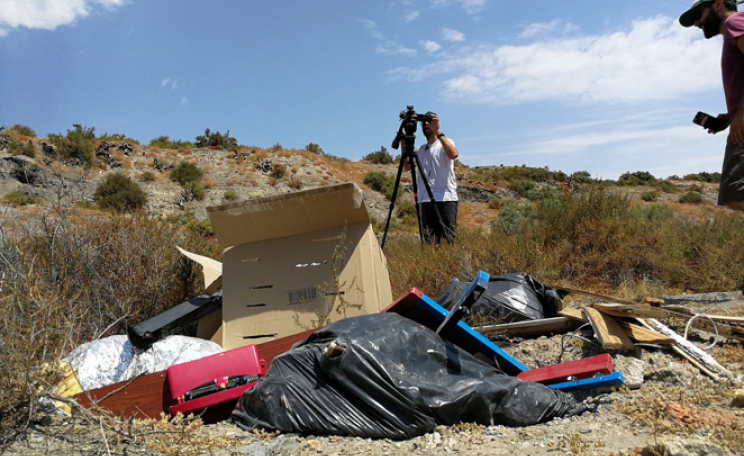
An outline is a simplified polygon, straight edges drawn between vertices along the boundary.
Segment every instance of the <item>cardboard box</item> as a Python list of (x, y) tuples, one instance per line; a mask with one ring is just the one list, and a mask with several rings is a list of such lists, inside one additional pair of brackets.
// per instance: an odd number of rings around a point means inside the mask
[(373, 232), (360, 189), (352, 183), (338, 185), (221, 206), (207, 209), (217, 237), (223, 249), (223, 291), (222, 326), (216, 334), (217, 341), (226, 350), (250, 344), (257, 344), (325, 325), (344, 318), (378, 312), (393, 302), (386, 261)]

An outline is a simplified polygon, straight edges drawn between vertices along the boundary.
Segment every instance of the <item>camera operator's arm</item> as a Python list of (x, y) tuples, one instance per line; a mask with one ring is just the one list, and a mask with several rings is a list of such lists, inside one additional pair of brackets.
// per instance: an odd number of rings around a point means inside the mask
[(459, 157), (459, 152), (455, 146), (447, 138), (443, 136), (441, 132), (438, 117), (434, 115), (430, 124), (430, 128), (435, 131), (438, 139), (442, 145), (445, 153), (450, 159), (454, 160)]

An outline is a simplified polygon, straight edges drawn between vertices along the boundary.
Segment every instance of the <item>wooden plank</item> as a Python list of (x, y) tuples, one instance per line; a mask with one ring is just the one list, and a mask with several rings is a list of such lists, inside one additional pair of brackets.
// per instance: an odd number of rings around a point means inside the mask
[(610, 352), (621, 352), (634, 350), (635, 346), (619, 325), (615, 321), (613, 317), (591, 307), (583, 307), (582, 311), (591, 324), (603, 348)]
[(512, 323), (497, 325), (486, 326), (473, 329), (488, 337), (498, 335), (505, 335), (517, 337), (537, 337), (545, 335), (562, 334), (575, 330), (582, 324), (574, 319), (563, 317), (555, 317), (544, 319), (523, 321)]
[(604, 375), (609, 374), (613, 371), (613, 362), (612, 358), (608, 353), (586, 358), (557, 364), (529, 370), (518, 374), (517, 378), (527, 381), (531, 381), (546, 384), (551, 384), (569, 381), (571, 377), (578, 379), (583, 379), (592, 377), (599, 372)]
[(673, 315), (669, 311), (656, 307), (652, 307), (648, 305), (633, 305), (613, 303), (596, 303), (588, 305), (591, 307), (600, 310), (606, 314), (614, 316), (625, 317), (648, 318), (667, 318)]
[(133, 416), (137, 418), (159, 418), (162, 412), (168, 413), (170, 399), (166, 391), (166, 372), (162, 371), (151, 374), (143, 375), (132, 380), (118, 383), (78, 394), (74, 397), (83, 407), (92, 408), (96, 402), (101, 409), (109, 411), (115, 415), (127, 418)]
[[(672, 345), (676, 344), (674, 339), (644, 327), (619, 319), (614, 319), (625, 333), (629, 337), (639, 343), (645, 343), (663, 345)], [(558, 314), (578, 321), (589, 322), (582, 313), (581, 309), (569, 308), (564, 308)]]

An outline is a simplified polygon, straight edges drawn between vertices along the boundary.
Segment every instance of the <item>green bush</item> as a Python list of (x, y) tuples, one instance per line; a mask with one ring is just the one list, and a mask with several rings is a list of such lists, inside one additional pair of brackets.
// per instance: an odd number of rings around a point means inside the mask
[(706, 172), (701, 172), (696, 174), (689, 174), (684, 176), (683, 179), (686, 180), (700, 181), (702, 182), (715, 183), (720, 182), (720, 177), (721, 177), (720, 173), (716, 172), (712, 173)]
[(143, 208), (147, 201), (147, 195), (138, 184), (122, 173), (117, 172), (106, 175), (102, 181), (97, 186), (94, 194), (98, 199), (98, 204), (102, 209), (109, 210), (116, 212), (131, 212)]
[(658, 197), (658, 192), (654, 191), (647, 191), (641, 193), (641, 198), (643, 201), (650, 202), (655, 202)]
[(165, 149), (172, 149), (182, 151), (186, 149), (190, 149), (196, 147), (193, 143), (186, 141), (179, 140), (173, 141), (167, 136), (161, 136), (150, 141), (149, 145)]
[(37, 136), (35, 131), (29, 127), (24, 125), (18, 124), (17, 124), (13, 126), (8, 130), (15, 130), (18, 134), (29, 137), (36, 138)]
[(66, 136), (62, 136), (57, 134), (49, 134), (48, 138), (55, 147), (57, 154), (64, 158), (78, 159), (84, 166), (88, 167), (92, 165), (94, 160), (94, 152), (93, 141), (95, 138), (94, 127), (89, 128), (83, 127), (79, 124), (73, 124), (73, 130), (67, 130)]
[(167, 216), (164, 220), (169, 223), (179, 224), (188, 228), (196, 234), (202, 237), (209, 237), (214, 234), (214, 230), (210, 220), (208, 219), (200, 220), (195, 217), (194, 212), (190, 210), (186, 210), (183, 214), (172, 214)]
[(392, 199), (392, 194), (395, 182), (395, 178), (379, 172), (372, 172), (365, 175), (362, 182), (372, 190), (381, 193), (388, 199)]
[(171, 181), (177, 182), (184, 187), (188, 184), (200, 180), (204, 174), (203, 170), (195, 164), (182, 159), (170, 172), (169, 175)]
[(114, 134), (104, 133), (98, 138), (102, 141), (111, 142), (120, 142), (127, 143), (133, 145), (139, 145), (140, 143), (136, 139), (130, 138), (123, 134), (119, 134), (115, 133)]
[(151, 171), (148, 170), (143, 172), (140, 176), (140, 180), (141, 180), (145, 182), (152, 182), (156, 180), (157, 178), (155, 174)]
[(14, 141), (10, 141), (7, 146), (9, 152), (14, 155), (22, 155), (30, 157), (36, 157), (36, 151), (35, 147), (31, 141), (24, 143), (19, 143)]
[(592, 179), (590, 173), (587, 171), (576, 171), (578, 172), (574, 172), (571, 176), (571, 180), (578, 183), (591, 183)]
[(43, 200), (37, 197), (28, 194), (28, 193), (18, 190), (5, 194), (4, 199), (9, 203), (16, 206), (23, 206), (33, 204), (39, 204), (43, 202)]
[(621, 175), (618, 181), (618, 185), (633, 186), (650, 185), (654, 184), (656, 180), (655, 177), (648, 172), (644, 171), (638, 171), (633, 173), (627, 172)]
[(204, 199), (206, 195), (204, 184), (200, 181), (189, 181), (181, 186), (190, 194), (193, 199), (200, 201)]
[(317, 144), (313, 143), (309, 143), (306, 147), (305, 145), (305, 150), (319, 155), (323, 155), (325, 154), (322, 148)]
[(664, 180), (659, 182), (659, 188), (665, 193), (674, 193), (677, 189), (676, 185), (673, 184), (673, 183), (668, 180)]
[(499, 213), (496, 219), (492, 220), (491, 225), (492, 230), (500, 228), (505, 233), (509, 235), (519, 230), (523, 225), (534, 222), (538, 215), (536, 210), (531, 203), (519, 203), (513, 200), (510, 200), (503, 204)]
[(523, 180), (511, 181), (509, 187), (509, 188), (514, 191), (521, 196), (525, 197), (527, 193), (535, 188), (535, 184), (532, 180), (521, 179)]
[(210, 129), (206, 129), (204, 135), (196, 136), (196, 147), (218, 147), (224, 149), (233, 149), (237, 148), (238, 144), (236, 139), (230, 136), (230, 130), (223, 134), (217, 131), (211, 133)]
[(238, 195), (236, 191), (234, 190), (228, 190), (224, 192), (223, 198), (229, 201), (234, 201), (238, 199)]
[(546, 182), (551, 181), (566, 182), (570, 179), (563, 171), (551, 171), (548, 167), (540, 168), (529, 167), (525, 165), (501, 168), (489, 167), (475, 167), (473, 174), (473, 179), (486, 182), (496, 182), (500, 181), (515, 182), (525, 180), (536, 182)]
[(394, 161), (392, 156), (388, 153), (387, 149), (383, 146), (379, 151), (372, 152), (363, 157), (363, 160), (369, 160), (373, 164), (382, 164), (380, 165), (388, 164), (392, 164)]
[(561, 193), (561, 189), (557, 188), (550, 185), (543, 185), (539, 188), (534, 188), (525, 192), (524, 197), (530, 200), (534, 201), (538, 201), (558, 198)]
[(701, 203), (703, 199), (701, 193), (691, 191), (682, 195), (681, 195), (678, 201), (681, 203)]

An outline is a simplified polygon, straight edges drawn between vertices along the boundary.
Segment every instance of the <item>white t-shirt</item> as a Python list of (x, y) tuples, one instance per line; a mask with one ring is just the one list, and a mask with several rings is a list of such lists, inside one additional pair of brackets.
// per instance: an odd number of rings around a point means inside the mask
[[(418, 154), (423, 171), (427, 178), (436, 202), (449, 201), (458, 201), (456, 180), (454, 169), (454, 160), (449, 158), (446, 154), (440, 140), (438, 140), (431, 144), (425, 144), (419, 147)], [(423, 183), (421, 170), (417, 169), (417, 182), (418, 200), (420, 203), (430, 201), (426, 188)], [(449, 138), (441, 138), (448, 141), (454, 146), (455, 144), (453, 140)]]

